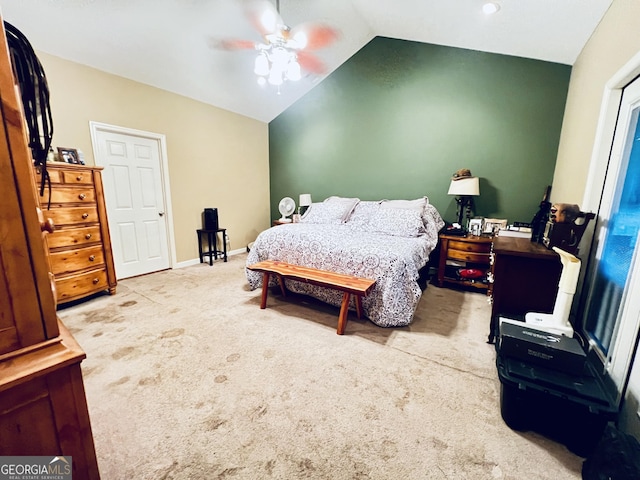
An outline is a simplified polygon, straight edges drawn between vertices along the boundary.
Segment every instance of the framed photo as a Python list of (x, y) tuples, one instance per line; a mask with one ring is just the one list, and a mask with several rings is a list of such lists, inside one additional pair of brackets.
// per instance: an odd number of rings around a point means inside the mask
[(494, 234), (498, 232), (498, 230), (506, 228), (507, 224), (507, 219), (496, 219), (488, 218), (484, 220), (483, 233)]
[(479, 236), (482, 234), (483, 230), (483, 223), (484, 219), (482, 218), (471, 218), (473, 219), (469, 219), (468, 230), (471, 234), (475, 236)]
[(61, 147), (57, 147), (58, 153), (61, 161), (72, 164), (81, 164), (78, 153), (77, 149), (67, 148)]

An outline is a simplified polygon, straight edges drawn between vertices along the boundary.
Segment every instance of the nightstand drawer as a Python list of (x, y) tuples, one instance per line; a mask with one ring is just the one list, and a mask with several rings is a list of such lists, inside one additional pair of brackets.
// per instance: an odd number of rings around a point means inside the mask
[(491, 250), (491, 243), (484, 243), (465, 241), (453, 240), (448, 241), (448, 247), (450, 251), (453, 250), (472, 252), (479, 253), (484, 253), (488, 254)]
[(464, 261), (467, 262), (490, 264), (490, 255), (487, 253), (476, 253), (449, 249), (447, 253), (447, 257), (451, 259)]

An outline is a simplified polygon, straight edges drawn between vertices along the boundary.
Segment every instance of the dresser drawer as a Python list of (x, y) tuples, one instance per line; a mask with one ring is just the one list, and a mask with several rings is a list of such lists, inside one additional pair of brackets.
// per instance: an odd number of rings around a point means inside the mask
[(459, 260), (467, 262), (490, 264), (490, 255), (487, 253), (478, 253), (463, 251), (449, 249), (447, 253), (447, 257), (451, 259)]
[(85, 296), (90, 293), (101, 291), (108, 288), (106, 268), (96, 270), (61, 278), (56, 278), (56, 286), (58, 294), (58, 300), (60, 303)]
[[(62, 176), (60, 171), (56, 169), (48, 169), (49, 178), (51, 183), (61, 183)], [(38, 188), (39, 188), (42, 177), (41, 174), (41, 168), (36, 166), (35, 176)]]
[(94, 268), (104, 264), (104, 257), (102, 245), (93, 246), (51, 253), (50, 256), (53, 273), (57, 275), (72, 272)]
[[(83, 187), (59, 187), (51, 190), (51, 204), (66, 203), (86, 203), (88, 204), (95, 203), (95, 192), (93, 188)], [(46, 202), (41, 197), (41, 202)]]
[(45, 218), (51, 218), (56, 226), (81, 224), (86, 223), (95, 223), (99, 222), (99, 218), (97, 209), (95, 205), (88, 205), (85, 207), (54, 208), (50, 210), (43, 210), (43, 214)]
[(93, 185), (93, 177), (91, 171), (79, 171), (61, 170), (62, 179), (65, 184), (78, 184)]
[(80, 246), (101, 241), (100, 226), (93, 226), (91, 227), (79, 228), (63, 229), (57, 230), (48, 236), (48, 243), (50, 250), (59, 247)]
[(490, 253), (491, 249), (491, 243), (478, 243), (453, 240), (450, 240), (447, 247), (451, 250), (465, 251), (469, 252), (482, 253)]

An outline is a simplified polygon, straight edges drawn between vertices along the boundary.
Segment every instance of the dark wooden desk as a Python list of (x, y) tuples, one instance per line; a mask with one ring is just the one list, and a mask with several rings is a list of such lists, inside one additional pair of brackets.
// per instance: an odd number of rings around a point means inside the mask
[(494, 238), (492, 249), (493, 260), (492, 273), (493, 279), (491, 320), (488, 339), (489, 343), (493, 343), (495, 338), (498, 317), (502, 315), (512, 318), (521, 318), (529, 311), (552, 313), (558, 288), (558, 284), (562, 268), (559, 255), (540, 244), (532, 242), (526, 238), (502, 237), (498, 236)]

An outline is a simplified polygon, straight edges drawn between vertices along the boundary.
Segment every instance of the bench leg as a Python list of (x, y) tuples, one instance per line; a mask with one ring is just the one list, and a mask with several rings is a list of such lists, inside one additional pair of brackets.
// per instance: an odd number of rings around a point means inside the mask
[(343, 335), (346, 327), (348, 311), (350, 296), (350, 292), (344, 292), (342, 300), (338, 323), (337, 334)]
[(361, 295), (356, 295), (355, 299), (356, 307), (357, 318), (360, 319), (362, 318), (362, 299)]
[(286, 298), (286, 289), (284, 281), (284, 279), (281, 275), (277, 275), (278, 280), (283, 298)]
[(269, 272), (264, 272), (263, 275), (263, 285), (262, 290), (261, 303), (260, 307), (261, 309), (265, 309), (266, 307), (268, 291), (268, 286), (269, 282), (270, 274)]

